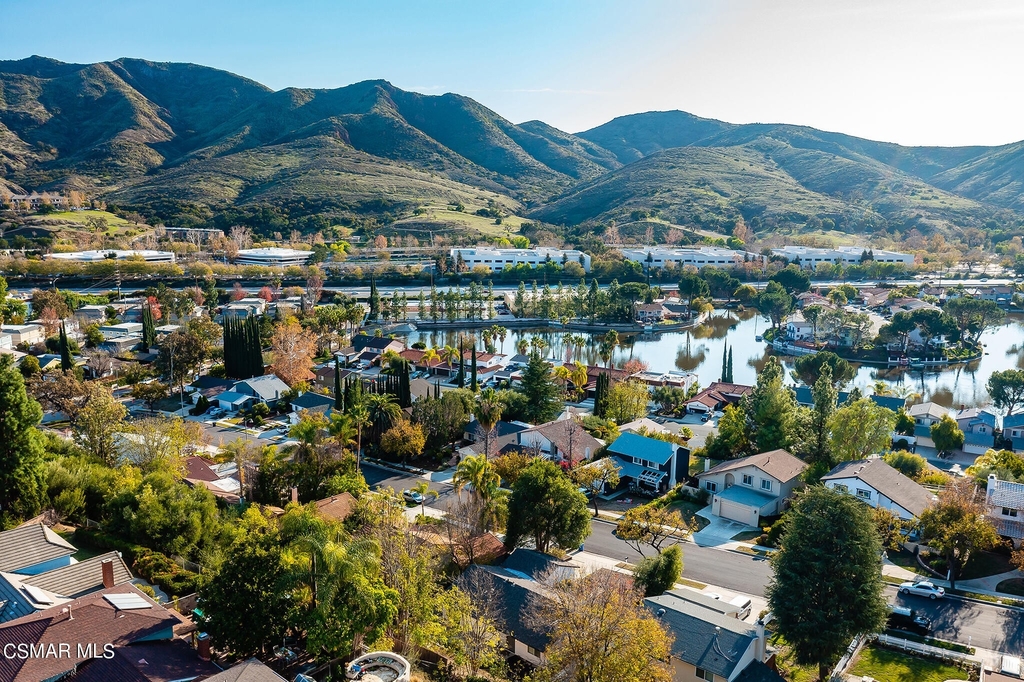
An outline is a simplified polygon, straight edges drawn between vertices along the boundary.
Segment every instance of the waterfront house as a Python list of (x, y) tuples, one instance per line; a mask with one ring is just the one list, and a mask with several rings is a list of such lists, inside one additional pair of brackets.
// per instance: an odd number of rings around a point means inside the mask
[(955, 417), (959, 427), (964, 434), (965, 438), (963, 449), (965, 453), (981, 455), (994, 446), (994, 434), (998, 427), (998, 415), (984, 408), (959, 409)]
[(1019, 453), (1024, 452), (1024, 412), (1015, 414), (1004, 416), (1002, 420), (1002, 437), (1010, 441), (1013, 450)]
[(999, 535), (1013, 542), (1014, 547), (1020, 548), (1024, 539), (1024, 483), (1000, 480), (996, 474), (990, 474), (987, 479), (986, 496), (987, 516), (994, 525)]

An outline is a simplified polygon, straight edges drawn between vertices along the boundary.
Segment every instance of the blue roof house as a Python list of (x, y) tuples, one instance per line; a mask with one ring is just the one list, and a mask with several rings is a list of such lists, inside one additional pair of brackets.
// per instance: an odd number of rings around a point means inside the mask
[(657, 491), (661, 491), (669, 489), (688, 476), (689, 460), (689, 450), (683, 446), (630, 432), (624, 432), (608, 446), (608, 451), (620, 469), (620, 479), (628, 478), (639, 485)]

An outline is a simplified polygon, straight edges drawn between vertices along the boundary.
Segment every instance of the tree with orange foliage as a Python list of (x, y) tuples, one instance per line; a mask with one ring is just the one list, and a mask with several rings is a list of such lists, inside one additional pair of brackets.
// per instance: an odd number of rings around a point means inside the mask
[(273, 365), (274, 373), (291, 387), (308, 377), (316, 347), (314, 337), (306, 332), (293, 316), (285, 322), (276, 326), (272, 339)]
[(271, 302), (275, 300), (275, 295), (272, 289), (268, 286), (263, 286), (259, 291), (257, 295), (260, 298), (268, 302)]

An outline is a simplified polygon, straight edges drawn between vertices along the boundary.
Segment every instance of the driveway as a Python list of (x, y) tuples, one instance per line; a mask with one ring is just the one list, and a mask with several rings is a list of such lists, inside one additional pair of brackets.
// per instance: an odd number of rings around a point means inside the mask
[(700, 516), (710, 521), (708, 526), (693, 534), (692, 538), (695, 543), (701, 546), (710, 547), (726, 544), (732, 541), (732, 537), (741, 532), (760, 530), (756, 527), (753, 527), (712, 515), (710, 505), (697, 512)]

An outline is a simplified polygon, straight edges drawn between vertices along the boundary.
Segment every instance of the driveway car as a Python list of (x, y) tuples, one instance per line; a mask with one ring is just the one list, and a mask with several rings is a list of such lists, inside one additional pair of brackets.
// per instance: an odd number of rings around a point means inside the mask
[(402, 491), (402, 496), (405, 501), (409, 503), (416, 504), (422, 504), (424, 500), (424, 496), (420, 493), (412, 490), (407, 489)]
[(900, 594), (927, 597), (934, 600), (935, 599), (944, 597), (945, 593), (943, 588), (939, 587), (928, 581), (923, 581), (919, 582), (904, 582), (899, 587)]

